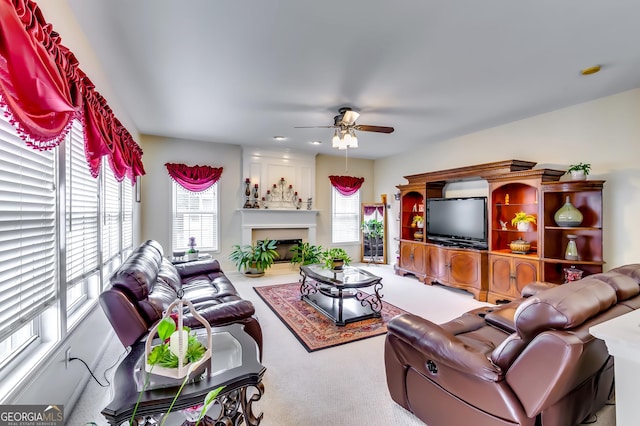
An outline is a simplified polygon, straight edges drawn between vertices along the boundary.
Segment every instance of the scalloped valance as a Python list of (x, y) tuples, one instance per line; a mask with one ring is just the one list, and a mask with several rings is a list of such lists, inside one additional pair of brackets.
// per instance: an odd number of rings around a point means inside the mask
[(329, 178), (333, 187), (341, 194), (345, 196), (349, 196), (352, 195), (358, 191), (364, 182), (364, 178), (360, 178), (349, 176), (340, 176), (331, 175)]
[(172, 163), (165, 163), (169, 175), (173, 180), (184, 188), (192, 192), (201, 192), (207, 190), (220, 179), (223, 171), (223, 167), (216, 168), (208, 166), (201, 166), (197, 165), (193, 166), (188, 166), (184, 164)]

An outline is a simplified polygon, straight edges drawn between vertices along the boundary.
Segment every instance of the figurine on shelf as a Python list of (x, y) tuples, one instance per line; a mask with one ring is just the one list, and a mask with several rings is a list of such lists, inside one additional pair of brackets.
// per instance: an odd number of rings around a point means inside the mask
[(310, 197), (311, 198), (307, 198), (307, 210), (311, 210), (312, 206), (312, 198)]
[(258, 202), (259, 196), (258, 191), (259, 185), (257, 184), (255, 184), (253, 193), (254, 201), (252, 207), (253, 208), (259, 208), (259, 204)]
[(245, 202), (243, 208), (251, 208), (251, 198), (250, 179), (246, 177), (245, 182), (246, 187), (245, 190)]

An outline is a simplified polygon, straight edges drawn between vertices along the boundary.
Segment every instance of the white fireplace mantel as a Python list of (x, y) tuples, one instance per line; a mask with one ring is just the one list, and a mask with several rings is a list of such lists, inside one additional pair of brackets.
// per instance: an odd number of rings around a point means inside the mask
[(252, 244), (252, 233), (254, 229), (307, 229), (307, 241), (311, 244), (316, 244), (316, 240), (317, 218), (318, 210), (253, 209), (240, 209), (242, 221), (242, 245)]

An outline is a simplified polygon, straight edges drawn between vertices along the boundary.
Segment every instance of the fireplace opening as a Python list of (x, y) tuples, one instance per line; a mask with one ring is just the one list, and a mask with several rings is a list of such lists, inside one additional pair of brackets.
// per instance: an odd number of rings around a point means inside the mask
[(276, 247), (275, 249), (278, 254), (278, 258), (276, 259), (274, 263), (289, 263), (293, 257), (293, 253), (291, 252), (291, 248), (296, 245), (302, 243), (302, 239), (284, 239), (280, 240), (276, 240)]

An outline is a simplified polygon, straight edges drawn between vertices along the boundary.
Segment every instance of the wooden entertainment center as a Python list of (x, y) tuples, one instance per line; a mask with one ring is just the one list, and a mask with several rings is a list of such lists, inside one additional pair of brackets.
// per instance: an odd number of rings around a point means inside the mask
[[(395, 272), (401, 275), (412, 274), (427, 284), (437, 283), (466, 290), (479, 300), (497, 303), (517, 298), (525, 285), (538, 280), (558, 284), (565, 282), (565, 268), (579, 268), (586, 275), (602, 272), (603, 265), (602, 232), (602, 192), (604, 181), (587, 180), (575, 181), (560, 181), (565, 171), (543, 168), (534, 170), (535, 162), (508, 160), (466, 167), (406, 176), (408, 183), (396, 186), (400, 190), (399, 259)], [(450, 182), (485, 179), (489, 186), (487, 213), (488, 249), (446, 246), (428, 239), (426, 227), (428, 198), (443, 198), (445, 185)], [(554, 213), (564, 205), (567, 198), (584, 216), (579, 226), (558, 226), (554, 220)], [(520, 231), (511, 225), (511, 219), (520, 211), (534, 215), (537, 220), (529, 231)], [(569, 240), (567, 235), (575, 236), (579, 260), (565, 260), (565, 249)], [(510, 247), (510, 242), (521, 239), (531, 244), (525, 253), (513, 253)], [(423, 216), (424, 229), (417, 228), (413, 223), (416, 215)]]

